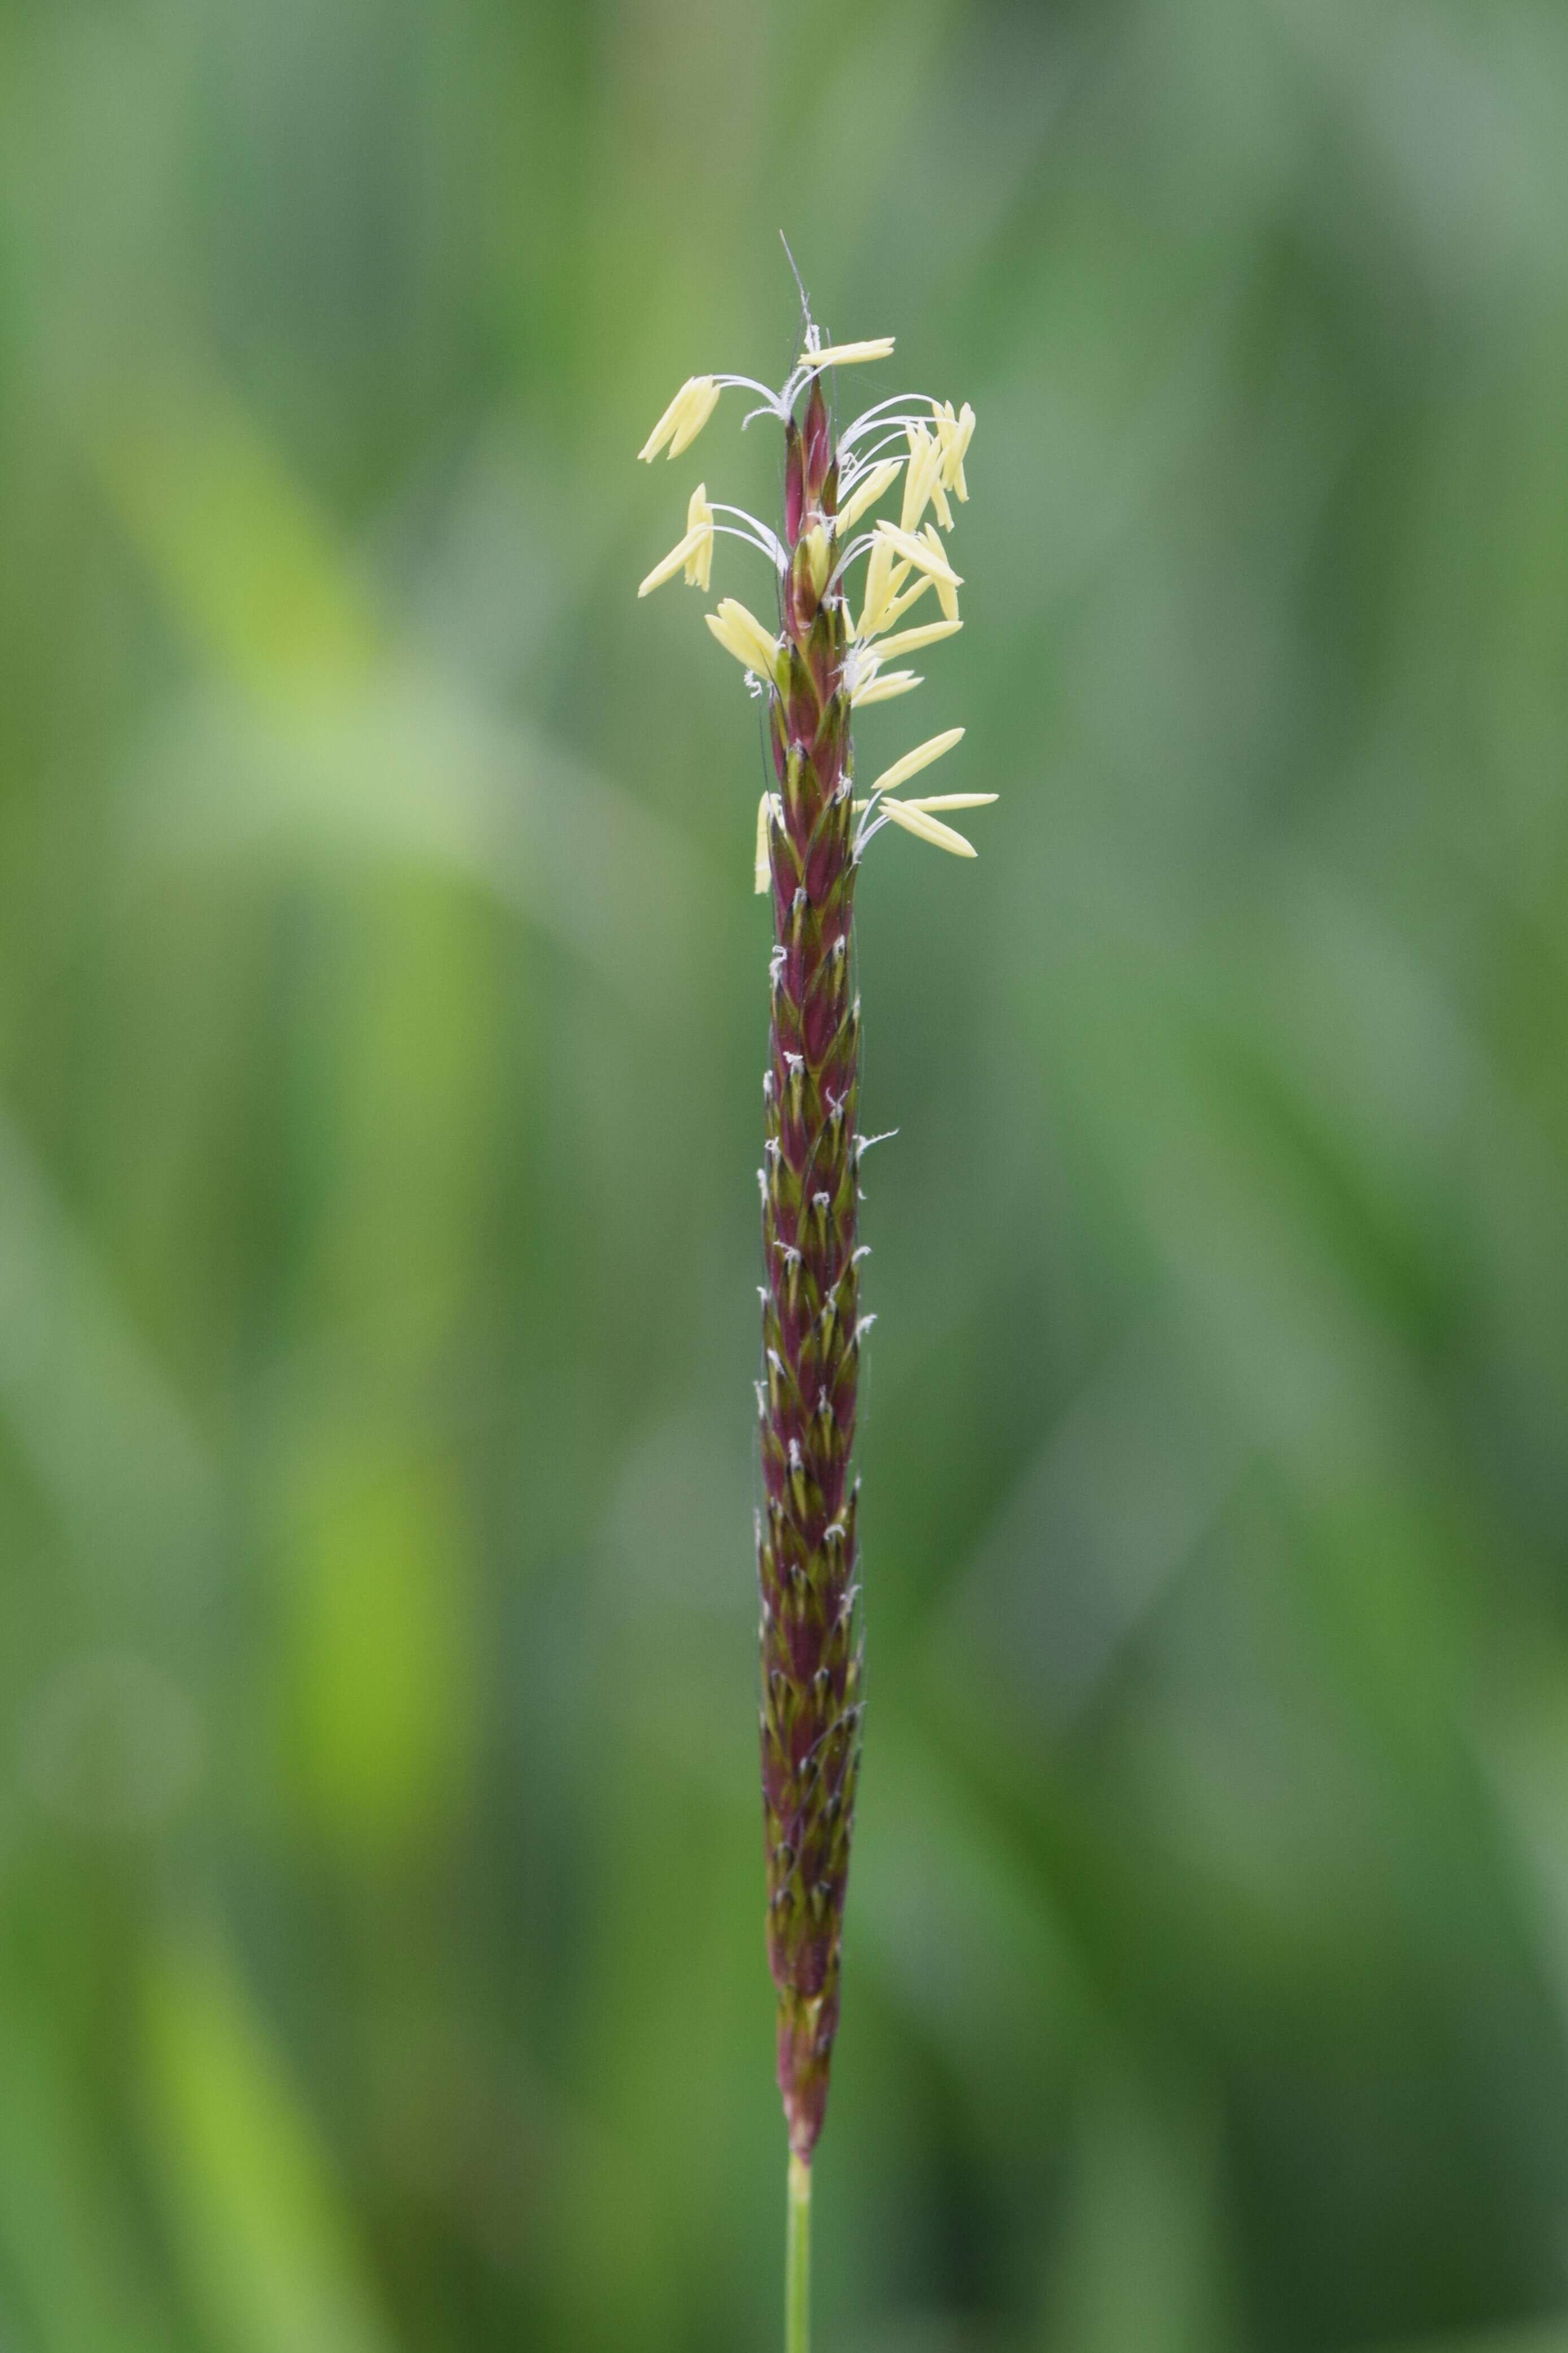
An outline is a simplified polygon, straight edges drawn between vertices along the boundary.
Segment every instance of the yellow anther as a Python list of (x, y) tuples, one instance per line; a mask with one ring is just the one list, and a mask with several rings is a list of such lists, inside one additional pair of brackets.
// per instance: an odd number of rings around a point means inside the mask
[(779, 643), (745, 607), (733, 598), (721, 599), (716, 613), (705, 616), (707, 625), (718, 641), (750, 670), (777, 684)]
[(719, 398), (720, 389), (712, 377), (702, 376), (689, 379), (664, 412), (639, 454), (640, 459), (651, 463), (668, 441), (671, 459), (684, 451), (702, 429)]

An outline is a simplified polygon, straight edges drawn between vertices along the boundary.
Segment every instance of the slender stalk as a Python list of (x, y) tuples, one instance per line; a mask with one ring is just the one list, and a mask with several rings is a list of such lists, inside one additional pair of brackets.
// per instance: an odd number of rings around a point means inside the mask
[(810, 2248), (811, 2164), (792, 2151), (789, 2161), (785, 2297), (785, 2353), (809, 2353), (810, 2327)]

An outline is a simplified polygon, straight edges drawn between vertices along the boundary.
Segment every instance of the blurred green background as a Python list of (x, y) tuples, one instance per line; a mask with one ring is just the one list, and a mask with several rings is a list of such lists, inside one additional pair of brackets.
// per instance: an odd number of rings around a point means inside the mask
[[(896, 369), (844, 384), (973, 399), (965, 635), (930, 656), (923, 698), (865, 715), (863, 762), (962, 719), (943, 789), (999, 788), (971, 868), (883, 836), (862, 889), (868, 1128), (901, 1131), (868, 1166), (874, 1338), (863, 1451), (872, 1702), (834, 2105), (817, 2173), (823, 2353), (1563, 2353), (1568, 2336), (1568, 21), (1559, 0), (5, 0), (0, 38), (0, 2336), (3, 2353), (736, 2353), (777, 2343), (784, 2159), (762, 1943), (751, 1506), (765, 905), (750, 894), (758, 726), (689, 591), (632, 592), (682, 527), (688, 490), (771, 501), (777, 452), (728, 400), (688, 460), (648, 473), (634, 452), (689, 372), (784, 373), (796, 321), (782, 227), (833, 335), (899, 334)], [(721, 547), (715, 588), (763, 600), (751, 558)]]

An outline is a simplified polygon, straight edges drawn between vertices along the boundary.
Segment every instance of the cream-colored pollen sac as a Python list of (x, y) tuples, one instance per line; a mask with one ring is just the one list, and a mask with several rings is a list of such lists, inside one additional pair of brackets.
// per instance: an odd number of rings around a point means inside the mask
[(713, 515), (705, 497), (705, 485), (699, 485), (689, 504), (688, 529), (680, 541), (640, 583), (637, 593), (641, 598), (684, 569), (687, 582), (706, 590), (710, 586), (714, 538)]
[(884, 520), (877, 524), (877, 536), (912, 566), (928, 574), (935, 580), (944, 580), (954, 588), (962, 585), (962, 577), (953, 571), (933, 533), (930, 543)]
[(889, 543), (879, 536), (872, 543), (867, 565), (862, 611), (856, 636), (862, 640), (873, 637), (885, 626), (887, 614), (896, 594), (892, 549)]
[(992, 792), (916, 797), (906, 798), (902, 806), (926, 812), (964, 809), (992, 805), (999, 799), (999, 794)]
[[(942, 811), (973, 807), (993, 804), (1000, 797), (994, 793), (910, 797), (901, 799), (900, 806), (923, 812)], [(870, 806), (866, 799), (857, 798), (851, 803), (853, 813), (858, 817)]]
[(973, 436), (976, 420), (973, 409), (966, 401), (955, 417), (951, 402), (943, 404), (934, 428), (942, 446), (942, 487), (966, 502), (969, 495), (963, 468), (963, 459)]
[(877, 464), (857, 487), (835, 518), (836, 530), (841, 538), (864, 513), (882, 497), (892, 483), (905, 460), (893, 459)]
[(885, 797), (879, 805), (880, 811), (915, 837), (955, 855), (972, 859), (977, 855), (973, 846), (954, 829), (942, 824), (922, 808)]
[(871, 787), (871, 797), (895, 790), (910, 777), (953, 748), (963, 739), (965, 730), (961, 726), (948, 730), (913, 748), (878, 777)]
[(749, 670), (776, 684), (778, 681), (778, 640), (767, 632), (754, 616), (735, 598), (721, 599), (716, 613), (705, 616), (707, 625), (716, 639)]
[(689, 566), (700, 554), (702, 534), (697, 530), (689, 529), (673, 549), (644, 577), (637, 591), (640, 599), (686, 568), (689, 578)]
[(776, 794), (764, 793), (759, 801), (754, 868), (754, 892), (760, 895), (769, 890), (771, 880), (771, 855), (769, 835), (770, 815), (776, 815), (782, 825), (783, 819), (782, 801)]
[(669, 458), (673, 459), (689, 447), (708, 420), (719, 398), (720, 388), (711, 377), (689, 377), (666, 409), (638, 455), (641, 460), (651, 463), (668, 441)]
[(699, 483), (690, 499), (688, 515), (688, 538), (696, 538), (697, 543), (685, 565), (686, 582), (706, 592), (710, 589), (715, 535), (713, 512), (706, 499), (705, 483)]
[(671, 442), (668, 453), (671, 459), (684, 453), (705, 426), (719, 399), (721, 388), (710, 379), (700, 379)]
[(896, 698), (912, 691), (923, 682), (922, 677), (912, 671), (894, 671), (870, 675), (851, 691), (850, 700), (853, 707), (858, 708)]
[[(930, 575), (946, 619), (954, 620), (958, 619), (958, 600), (953, 578), (946, 568), (946, 560), (934, 525), (928, 522), (923, 528), (921, 536), (931, 549), (934, 561)], [(937, 569), (937, 561), (943, 568)]]
[(907, 563), (900, 563), (894, 575), (894, 588), (900, 591), (884, 608), (879, 621), (879, 630), (884, 631), (893, 627), (935, 584), (928, 573), (921, 573), (910, 586), (905, 587), (903, 584), (909, 581), (911, 568)]
[(938, 479), (942, 460), (942, 446), (934, 435), (916, 423), (906, 427), (910, 451), (899, 528), (906, 533), (914, 533), (934, 491), (941, 488)]
[(884, 638), (879, 649), (882, 660), (911, 654), (957, 633), (963, 624), (955, 618), (927, 624)]
[(895, 338), (886, 337), (830, 346), (818, 352), (802, 353), (800, 368), (814, 371), (832, 365), (858, 364), (891, 356), (895, 347)]

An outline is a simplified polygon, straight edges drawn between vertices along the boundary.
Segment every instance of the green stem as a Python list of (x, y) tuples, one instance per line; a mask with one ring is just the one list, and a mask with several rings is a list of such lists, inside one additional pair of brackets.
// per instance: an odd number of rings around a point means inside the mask
[(811, 2169), (809, 2161), (792, 2152), (789, 2164), (785, 2299), (785, 2353), (810, 2353), (810, 2244)]

